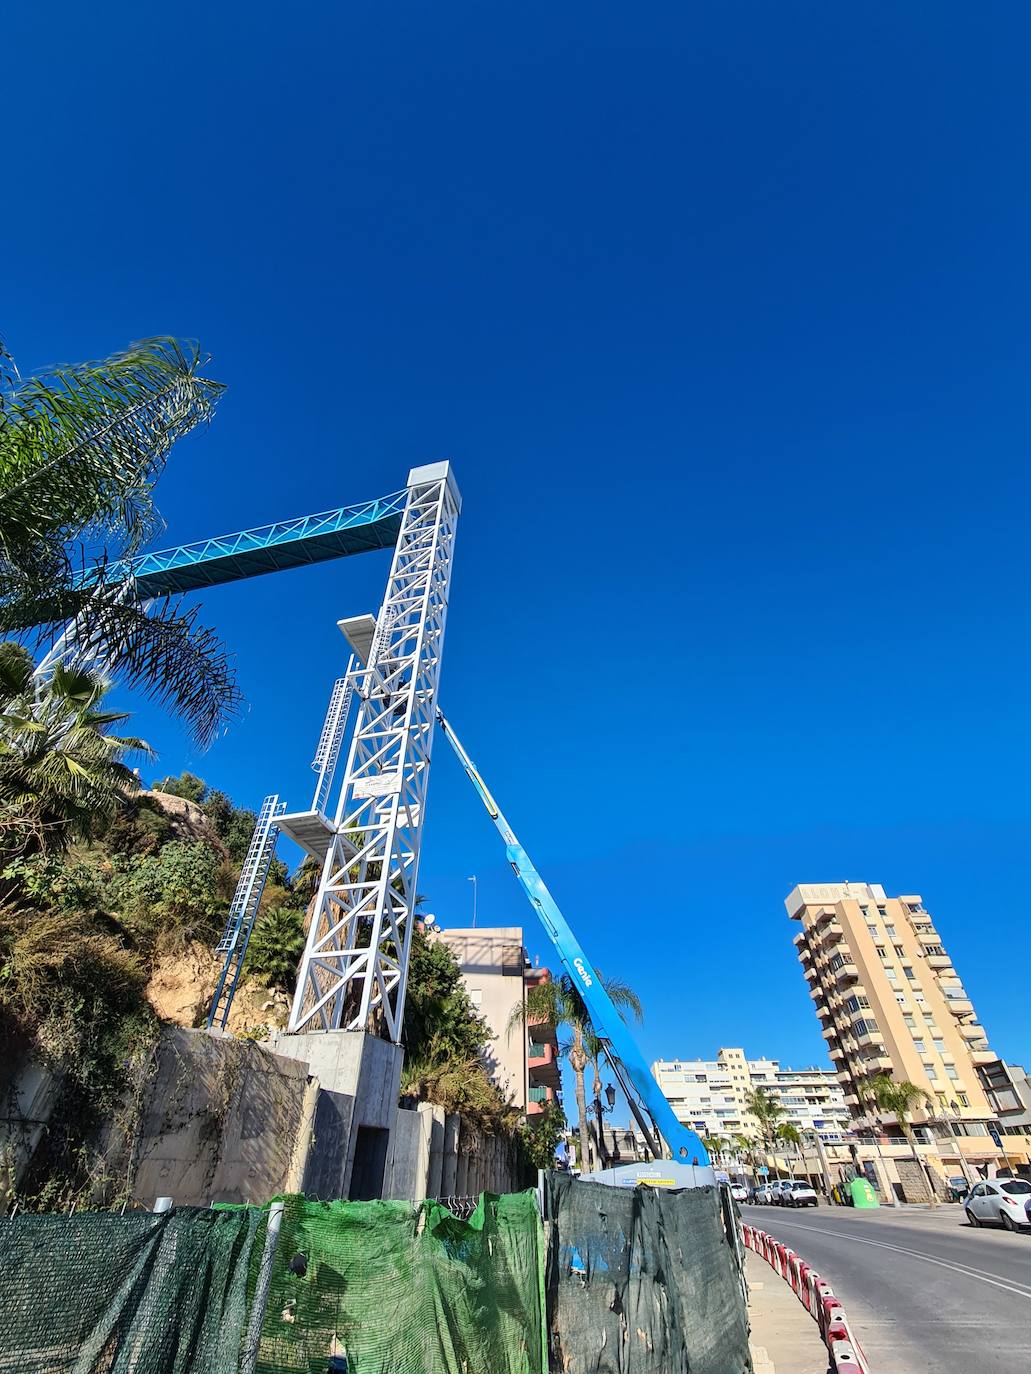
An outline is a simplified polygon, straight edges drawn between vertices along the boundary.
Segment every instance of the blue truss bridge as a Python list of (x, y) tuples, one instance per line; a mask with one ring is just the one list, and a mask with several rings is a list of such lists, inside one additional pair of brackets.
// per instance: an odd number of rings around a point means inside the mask
[(159, 551), (149, 552), (124, 563), (108, 565), (109, 578), (134, 577), (140, 595), (150, 597), (187, 592), (260, 575), (395, 546), (407, 493), (403, 490), (374, 500)]

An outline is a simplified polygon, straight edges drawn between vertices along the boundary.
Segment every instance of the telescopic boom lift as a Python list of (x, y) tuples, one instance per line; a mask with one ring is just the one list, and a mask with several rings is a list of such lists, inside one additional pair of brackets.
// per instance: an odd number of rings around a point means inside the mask
[(601, 980), (541, 878), (460, 741), (438, 708), (437, 719), (505, 844), (507, 857), (553, 944), (565, 970), (582, 997), (614, 1073), (656, 1159), (661, 1156), (638, 1103), (642, 1103), (677, 1163), (693, 1168), (697, 1186), (715, 1181), (707, 1152), (698, 1135), (679, 1121), (654, 1079), (631, 1032), (615, 1008)]

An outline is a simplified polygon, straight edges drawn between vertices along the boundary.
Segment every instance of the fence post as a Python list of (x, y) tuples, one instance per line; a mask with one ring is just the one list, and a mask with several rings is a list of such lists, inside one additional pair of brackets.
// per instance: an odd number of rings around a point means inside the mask
[(277, 1202), (270, 1205), (264, 1247), (239, 1368), (241, 1374), (254, 1374), (260, 1342), (260, 1337), (270, 1292), (273, 1263), (285, 1206), (284, 1202)]

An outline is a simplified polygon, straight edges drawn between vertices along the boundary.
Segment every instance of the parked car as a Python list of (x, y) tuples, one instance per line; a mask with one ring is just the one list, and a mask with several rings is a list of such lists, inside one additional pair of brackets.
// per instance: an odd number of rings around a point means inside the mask
[(785, 1190), (790, 1188), (791, 1180), (775, 1180), (771, 1185), (771, 1202), (775, 1205), (784, 1205), (785, 1197), (784, 1198)]
[(1031, 1183), (1024, 1179), (1007, 1178), (985, 1181), (975, 1185), (966, 1199), (964, 1205), (966, 1215), (972, 1227), (984, 1225), (1001, 1225), (1012, 1232), (1031, 1224), (1026, 1206), (1031, 1200)]
[(730, 1184), (730, 1190), (732, 1198), (739, 1203), (748, 1202), (748, 1190), (746, 1186), (740, 1183), (735, 1182)]
[(786, 1184), (782, 1190), (781, 1201), (782, 1205), (795, 1207), (812, 1206), (818, 1206), (818, 1196), (814, 1189), (807, 1182), (795, 1180)]
[(752, 1202), (758, 1205), (769, 1205), (772, 1200), (771, 1183), (767, 1180), (756, 1185), (752, 1192)]

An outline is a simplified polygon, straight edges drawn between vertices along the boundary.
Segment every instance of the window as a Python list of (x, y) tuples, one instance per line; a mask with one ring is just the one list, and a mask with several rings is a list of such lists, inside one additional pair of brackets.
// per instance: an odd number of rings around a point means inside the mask
[(865, 905), (860, 905), (859, 909), (864, 918), (868, 917), (869, 913), (869, 907)]
[(913, 994), (915, 1003), (922, 1005), (926, 1001), (922, 991), (914, 989)]
[(867, 927), (870, 936), (876, 939), (878, 932), (876, 925), (869, 924)]
[(899, 958), (904, 957), (904, 949), (901, 944), (895, 943), (893, 946), (895, 953)]
[(895, 993), (896, 1000), (900, 1006), (904, 1007), (906, 1004), (906, 997), (904, 993), (900, 992)]
[(944, 948), (939, 944), (925, 944), (923, 948), (926, 955), (939, 956), (944, 956)]
[(936, 1052), (941, 1055), (944, 1055), (945, 1051), (945, 1045), (943, 1040), (935, 1038), (933, 1041), (933, 1045)]
[(909, 1013), (906, 1013), (903, 1018), (905, 1023), (908, 1028), (913, 1029), (915, 1028), (915, 1019), (913, 1015)]
[(934, 1018), (933, 1013), (924, 1012), (923, 1015), (925, 1021), (930, 1029), (935, 1029), (934, 1024)]
[(934, 1082), (937, 1078), (937, 1072), (933, 1065), (927, 1064), (923, 1065), (927, 1078)]
[(903, 971), (907, 979), (911, 982), (916, 982), (916, 976), (912, 967), (903, 965)]
[(883, 946), (877, 945), (876, 949), (878, 955), (882, 961), (882, 962), (887, 960), (886, 948)]
[(918, 1053), (922, 1055), (926, 1053), (926, 1045), (924, 1041), (919, 1039), (914, 1039), (914, 1047)]
[(967, 1094), (963, 1092), (958, 1092), (957, 1097), (959, 1104), (963, 1107), (969, 1107), (969, 1099)]
[(1031, 1194), (1031, 1183), (1021, 1179), (1014, 1179), (1001, 1183), (1002, 1192), (1012, 1195), (1024, 1195)]
[(959, 1075), (954, 1065), (946, 1065), (945, 1068), (946, 1075), (951, 1081), (959, 1081)]
[(885, 927), (886, 932), (890, 938), (895, 938), (896, 934), (895, 928), (893, 924), (887, 923)]
[(481, 989), (470, 989), (469, 994), (470, 1000), (473, 1006), (479, 1008), (482, 1004), (482, 1000), (483, 994)]
[(878, 904), (877, 909), (878, 915), (884, 918), (887, 914), (885, 906), (879, 905)]

